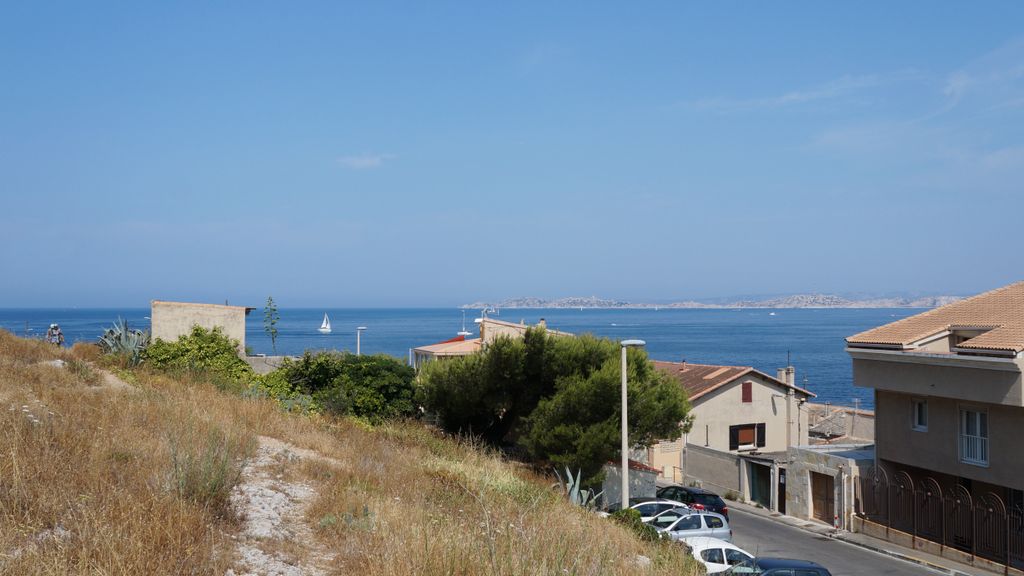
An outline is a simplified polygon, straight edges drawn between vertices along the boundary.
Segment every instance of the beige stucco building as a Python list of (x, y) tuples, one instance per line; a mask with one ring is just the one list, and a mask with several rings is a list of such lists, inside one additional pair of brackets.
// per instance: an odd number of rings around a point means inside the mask
[(469, 332), (463, 332), (453, 338), (437, 343), (411, 349), (409, 361), (417, 370), (425, 363), (433, 360), (468, 355), (478, 352), (486, 345), (491, 343), (501, 337), (522, 338), (528, 329), (534, 327), (543, 327), (549, 335), (562, 336), (572, 336), (572, 334), (548, 328), (543, 318), (535, 325), (529, 325), (524, 322), (516, 323), (508, 322), (486, 317), (476, 320), (479, 331), (479, 338), (466, 338)]
[(814, 394), (795, 386), (795, 372), (792, 367), (780, 369), (776, 378), (749, 367), (709, 365), (655, 361), (656, 368), (676, 379), (689, 396), (693, 421), (690, 432), (678, 439), (660, 442), (648, 450), (648, 463), (661, 471), (660, 477), (678, 482), (697, 481), (719, 492), (735, 491), (745, 497), (776, 509), (779, 503), (782, 472), (775, 456), (780, 456), (783, 467), (788, 446), (808, 444), (808, 421), (805, 403)]
[(239, 355), (245, 357), (245, 339), (246, 317), (253, 308), (223, 305), (152, 300), (151, 305), (151, 328), (152, 338), (175, 342), (180, 336), (189, 334), (194, 326), (210, 329), (217, 327), (221, 328), (224, 334), (239, 343)]
[(847, 350), (853, 360), (854, 385), (874, 389), (877, 463), (888, 482), (897, 481), (970, 501), (991, 503), (995, 509), (1024, 509), (1024, 459), (1021, 455), (1019, 434), (1024, 433), (1024, 391), (1021, 384), (1024, 367), (1024, 282), (1020, 282), (848, 337)]

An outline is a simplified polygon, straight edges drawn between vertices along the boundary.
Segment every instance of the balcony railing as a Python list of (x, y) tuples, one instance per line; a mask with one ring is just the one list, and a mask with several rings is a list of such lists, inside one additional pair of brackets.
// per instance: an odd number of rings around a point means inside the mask
[(959, 435), (960, 445), (960, 453), (961, 461), (971, 464), (980, 465), (988, 465), (988, 439), (985, 437), (963, 434)]

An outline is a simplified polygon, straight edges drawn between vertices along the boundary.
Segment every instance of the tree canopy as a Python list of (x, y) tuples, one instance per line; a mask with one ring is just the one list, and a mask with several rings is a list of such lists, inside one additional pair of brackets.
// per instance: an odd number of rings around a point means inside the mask
[[(500, 338), (474, 355), (429, 363), (422, 368), (418, 397), (428, 411), (436, 413), (446, 430), (480, 436), (492, 444), (517, 445), (526, 450), (533, 459), (583, 470), (584, 477), (596, 481), (602, 465), (619, 454), (621, 365), (619, 343), (586, 335), (575, 337), (550, 336), (543, 328), (530, 328), (522, 339)], [(648, 446), (661, 439), (676, 439), (689, 424), (689, 406), (680, 385), (654, 368), (643, 349), (628, 349), (629, 442), (634, 446)]]

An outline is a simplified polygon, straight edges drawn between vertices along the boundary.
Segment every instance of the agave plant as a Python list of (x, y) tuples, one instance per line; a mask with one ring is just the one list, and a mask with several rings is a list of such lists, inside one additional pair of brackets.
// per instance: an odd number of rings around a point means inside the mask
[(570, 502), (583, 507), (590, 508), (596, 505), (598, 499), (604, 493), (581, 488), (581, 471), (580, 469), (574, 477), (570, 469), (566, 466), (566, 479), (563, 479), (556, 469), (555, 474), (558, 479), (558, 484), (565, 492)]
[(105, 330), (98, 343), (101, 349), (108, 354), (125, 355), (132, 366), (140, 363), (142, 353), (150, 342), (150, 332), (130, 328), (127, 321), (119, 317), (112, 327)]

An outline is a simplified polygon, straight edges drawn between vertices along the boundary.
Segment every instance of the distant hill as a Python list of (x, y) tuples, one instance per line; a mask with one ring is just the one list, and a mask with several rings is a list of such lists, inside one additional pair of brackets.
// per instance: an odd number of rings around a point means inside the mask
[(821, 294), (798, 294), (787, 296), (756, 300), (738, 300), (730, 302), (709, 303), (693, 301), (682, 301), (666, 304), (639, 303), (590, 297), (569, 297), (551, 300), (531, 297), (510, 299), (494, 303), (478, 302), (461, 306), (468, 309), (499, 308), (692, 308), (715, 309), (748, 308), (933, 308), (959, 300), (957, 296), (897, 297), (851, 299), (835, 295)]

